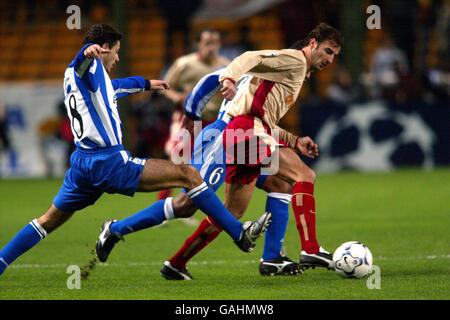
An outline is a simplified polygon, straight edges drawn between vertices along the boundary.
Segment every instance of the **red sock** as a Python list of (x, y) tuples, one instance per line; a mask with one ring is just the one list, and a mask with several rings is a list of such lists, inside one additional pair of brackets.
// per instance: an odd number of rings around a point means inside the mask
[(157, 196), (158, 201), (159, 200), (163, 200), (169, 197), (170, 197), (171, 193), (172, 193), (172, 189), (166, 189), (159, 191), (159, 192)]
[(184, 268), (189, 260), (205, 247), (211, 242), (219, 235), (222, 230), (212, 219), (208, 217), (203, 220), (193, 234), (189, 237), (188, 237), (183, 245), (179, 250), (173, 257), (169, 259), (171, 265), (178, 269)]
[(314, 184), (307, 182), (298, 182), (294, 184), (292, 192), (293, 195), (292, 200), (292, 204), (297, 228), (300, 235), (302, 250), (303, 250), (310, 254), (319, 252), (319, 245), (316, 238), (315, 204), (314, 193)]

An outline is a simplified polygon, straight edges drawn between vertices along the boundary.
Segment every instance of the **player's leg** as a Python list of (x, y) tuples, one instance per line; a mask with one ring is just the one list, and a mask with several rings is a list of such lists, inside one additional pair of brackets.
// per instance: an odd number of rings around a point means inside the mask
[[(32, 221), (21, 230), (0, 252), (0, 275), (4, 270), (4, 268), (18, 257), (34, 246), (51, 232), (63, 224), (72, 216), (74, 212), (82, 209), (94, 203), (101, 196), (101, 192), (89, 187), (85, 176), (80, 174), (78, 170), (73, 170), (71, 167), (66, 173), (64, 181), (52, 204), (42, 216)], [(79, 154), (74, 153), (73, 157), (75, 164), (83, 160)], [(86, 187), (81, 191), (76, 186), (81, 185)]]
[(112, 233), (122, 236), (160, 224), (165, 220), (170, 220), (178, 218), (184, 218), (191, 217), (197, 209), (195, 205), (185, 193), (181, 193), (175, 197), (170, 197), (156, 202), (149, 207), (131, 216), (111, 223), (109, 227)]
[(261, 260), (259, 266), (259, 271), (261, 275), (297, 275), (300, 271), (299, 264), (286, 256), (283, 247), (283, 243), (288, 221), (289, 213), (289, 204), (291, 200), (291, 185), (278, 177), (272, 175), (270, 176), (260, 176), (257, 182), (257, 186), (267, 192), (266, 207), (266, 211), (272, 213), (272, 221), (265, 234), (264, 248)]
[[(196, 140), (194, 155), (191, 160), (194, 166), (211, 188), (215, 190), (223, 183), (223, 173), (225, 169), (221, 144), (221, 139), (210, 139), (213, 134), (220, 137), (220, 133), (223, 129), (223, 123), (213, 124), (203, 130), (200, 137)], [(185, 193), (182, 193), (176, 197), (167, 199), (163, 203), (159, 201), (150, 207), (146, 212), (150, 214), (151, 208), (155, 209), (155, 215), (164, 216), (168, 219), (189, 217), (198, 209)], [(135, 215), (125, 219), (112, 223), (109, 228), (114, 234), (123, 235), (127, 233), (151, 226), (146, 222), (147, 218), (147, 213)], [(189, 242), (184, 245), (189, 248), (191, 244)]]
[[(186, 194), (195, 205), (197, 207), (208, 215), (213, 217), (235, 241), (239, 239), (242, 231), (242, 224), (224, 207), (222, 203), (212, 190), (205, 183), (198, 172), (191, 165), (176, 165), (169, 161), (156, 159), (151, 159), (146, 162), (139, 182), (138, 191), (150, 192), (166, 188), (183, 187), (187, 190)], [(147, 214), (148, 217), (157, 219), (150, 222), (152, 223), (160, 223), (166, 219), (165, 215), (161, 215), (159, 209), (157, 217), (152, 214)], [(137, 214), (146, 215), (146, 209)], [(165, 201), (160, 201), (162, 206)]]
[(291, 200), (291, 185), (278, 177), (271, 175), (273, 176), (260, 176), (257, 182), (257, 186), (267, 192), (266, 207), (266, 211), (272, 212), (272, 222), (265, 235), (265, 241), (262, 259), (265, 260), (272, 260), (280, 258), (282, 250), (284, 237), (287, 227), (289, 212), (289, 204)]
[(316, 176), (315, 172), (304, 163), (291, 148), (279, 148), (279, 169), (277, 176), (292, 184), (292, 205), (298, 231), (300, 236), (302, 249), (301, 256), (301, 267), (317, 266), (333, 268), (332, 255), (319, 246), (316, 235), (316, 216), (314, 190), (314, 184)]
[[(169, 161), (156, 159), (151, 159), (146, 161), (145, 166), (141, 174), (137, 191), (149, 192), (165, 188), (182, 187), (187, 190), (186, 196), (192, 201), (195, 206), (211, 217), (234, 239), (236, 244), (244, 251), (249, 251), (254, 244), (255, 239), (244, 227), (223, 205), (219, 198), (215, 195), (214, 191), (208, 187), (199, 174), (191, 165), (176, 165)], [(137, 221), (141, 223), (137, 228), (147, 228), (161, 223), (168, 218), (161, 209), (166, 201), (162, 200), (128, 218), (128, 222)], [(97, 251), (100, 261), (106, 261), (107, 258), (115, 243), (119, 240), (120, 236), (114, 236), (108, 225), (104, 225), (97, 244)], [(270, 215), (263, 215), (264, 226), (269, 223)], [(265, 228), (255, 228), (262, 233), (265, 231)], [(259, 225), (261, 221), (256, 221), (254, 224)], [(137, 231), (137, 229), (131, 228), (131, 231)], [(113, 222), (109, 220), (109, 224)]]
[(20, 256), (33, 247), (42, 239), (65, 222), (72, 216), (73, 212), (65, 212), (58, 209), (53, 203), (48, 210), (40, 217), (33, 220), (17, 233), (14, 237), (0, 252), (0, 275), (4, 272), (8, 265), (9, 265)]
[[(274, 176), (260, 176), (255, 184), (268, 193), (266, 204), (266, 212), (272, 212), (272, 221), (267, 230), (265, 237), (265, 243), (263, 255), (263, 260), (268, 262), (264, 264), (262, 273), (267, 274), (273, 274), (273, 268), (277, 269), (277, 274), (296, 274), (298, 271), (298, 264), (286, 257), (281, 257), (282, 246), (283, 240), (287, 225), (288, 217), (288, 208), (291, 196), (291, 185), (281, 179)], [(188, 271), (186, 267), (187, 263), (199, 252), (215, 239), (223, 229), (212, 219), (207, 216), (201, 223), (191, 236), (187, 238), (181, 248), (169, 260), (165, 262), (161, 270), (162, 277), (172, 280), (185, 280), (192, 279), (192, 275)], [(217, 172), (217, 165), (205, 175), (205, 180), (210, 180), (210, 172)], [(242, 214), (242, 208), (234, 212)]]
[[(187, 262), (214, 240), (220, 234), (222, 230), (221, 226), (210, 217), (206, 217), (200, 224), (193, 234), (187, 238), (181, 248), (169, 260), (165, 262), (160, 272), (163, 277), (169, 280), (189, 280), (194, 279), (186, 267)], [(247, 208), (253, 191), (256, 180), (247, 185), (239, 185), (227, 184), (225, 188), (225, 199), (224, 204), (233, 214), (236, 218), (240, 219), (243, 215)]]
[[(223, 184), (225, 169), (225, 160), (222, 147), (222, 137), (220, 134), (223, 130), (224, 125), (221, 123), (213, 123), (203, 130), (196, 142), (193, 156), (191, 161), (204, 180), (215, 191)], [(206, 216), (200, 223), (196, 230), (188, 237), (180, 248), (171, 258), (166, 261), (160, 271), (162, 276), (169, 280), (189, 280), (193, 278), (186, 267), (187, 262), (217, 237), (223, 229), (211, 218)], [(174, 212), (185, 211), (186, 207), (184, 197), (178, 197), (174, 198), (173, 205)], [(212, 139), (213, 134), (216, 138)]]
[[(193, 200), (189, 196), (189, 192), (174, 201), (170, 197), (164, 200), (160, 200), (148, 207), (128, 217), (118, 221), (111, 220), (107, 221), (103, 224), (101, 233), (97, 242), (96, 247), (97, 256), (101, 262), (105, 262), (117, 242), (122, 239), (124, 235), (161, 224), (165, 220), (190, 216), (196, 211), (191, 208), (198, 208), (195, 202), (200, 199)], [(169, 161), (156, 159), (152, 159), (146, 161), (146, 166), (141, 176), (138, 191), (153, 191), (161, 188), (184, 187), (188, 190), (197, 190), (205, 192), (207, 187), (196, 171), (191, 166), (185, 165), (178, 166)], [(238, 223), (234, 230), (239, 232), (238, 237), (242, 231), (242, 225), (236, 220)], [(224, 214), (222, 222), (224, 224), (230, 222)], [(202, 184), (202, 188), (194, 188), (196, 183)], [(212, 210), (216, 209), (211, 205), (205, 210)], [(175, 212), (174, 204), (179, 207)], [(187, 204), (187, 210), (182, 209)], [(205, 206), (204, 202), (200, 205)]]
[[(145, 162), (144, 167), (140, 175), (137, 191), (144, 192), (151, 192), (167, 188), (184, 187), (187, 191), (186, 195), (194, 204), (207, 214), (218, 216), (217, 219), (224, 227), (234, 240), (238, 240), (242, 232), (242, 224), (227, 211), (212, 190), (211, 191), (201, 178), (197, 171), (191, 165), (176, 165), (170, 161), (158, 159), (150, 159)], [(103, 262), (106, 261), (115, 244), (126, 234), (161, 224), (163, 221), (175, 218), (174, 212), (167, 209), (171, 199), (160, 200), (148, 207), (126, 218), (119, 221), (106, 221), (102, 227), (102, 231), (96, 245), (96, 249), (99, 260)]]

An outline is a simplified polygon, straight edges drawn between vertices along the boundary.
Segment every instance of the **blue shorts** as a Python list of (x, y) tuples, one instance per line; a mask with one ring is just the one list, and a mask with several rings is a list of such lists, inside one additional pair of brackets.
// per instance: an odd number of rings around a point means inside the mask
[(59, 209), (66, 212), (71, 212), (79, 210), (95, 203), (100, 196), (105, 192), (110, 193), (117, 193), (130, 196), (133, 196), (137, 189), (142, 171), (145, 164), (145, 159), (135, 158), (131, 157), (129, 152), (124, 150), (122, 145), (118, 145), (93, 151), (77, 148), (72, 154), (70, 160), (70, 168), (67, 170), (63, 184), (60, 189), (54, 200), (54, 205)]
[[(226, 160), (225, 153), (223, 149), (223, 137), (222, 133), (227, 125), (223, 120), (217, 120), (216, 121), (205, 127), (196, 139), (194, 145), (194, 149), (190, 164), (198, 171), (203, 179), (212, 190), (217, 191), (224, 182), (226, 170)], [(267, 175), (260, 175), (256, 184), (258, 188), (261, 188), (267, 178)]]

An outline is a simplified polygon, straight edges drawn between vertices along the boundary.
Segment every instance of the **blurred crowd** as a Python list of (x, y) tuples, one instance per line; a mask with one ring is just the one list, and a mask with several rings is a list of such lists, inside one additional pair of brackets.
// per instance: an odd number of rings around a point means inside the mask
[[(345, 105), (377, 99), (398, 107), (416, 105), (450, 105), (450, 0), (385, 1), (380, 0), (365, 3), (379, 5), (382, 9), (382, 29), (378, 31), (365, 30), (364, 42), (370, 41), (371, 51), (362, 51), (365, 56), (361, 71), (356, 74), (339, 58), (323, 90), (319, 90), (315, 78), (305, 85), (307, 93), (301, 97), (299, 103), (300, 107), (309, 107), (322, 104)], [(126, 109), (128, 118), (127, 125), (128, 147), (139, 157), (151, 156), (160, 158), (165, 156), (164, 147), (170, 138), (170, 128), (175, 112), (180, 111), (183, 101), (176, 101), (165, 95), (153, 93), (139, 96), (130, 100), (131, 107)], [(191, 28), (191, 20), (204, 1), (155, 0), (150, 2), (157, 6), (167, 22), (165, 64), (159, 78), (164, 78), (172, 63), (181, 56), (199, 50), (198, 41), (193, 41), (195, 32)], [(284, 46), (287, 47), (302, 34), (322, 20), (340, 28), (345, 7), (340, 1), (330, 0), (311, 1), (301, 0), (286, 0), (276, 8), (282, 25)], [(219, 55), (231, 60), (245, 51), (260, 49), (251, 37), (248, 25), (240, 24), (238, 30), (220, 30), (220, 48)], [(92, 21), (104, 20), (111, 12), (111, 1), (80, 1), (83, 10), (87, 10)], [(66, 141), (70, 141), (66, 124), (59, 118), (58, 125), (42, 124), (41, 133), (44, 137), (53, 136)], [(0, 145), (4, 149), (9, 147), (5, 125), (0, 112)], [(145, 9), (149, 2), (134, 0), (132, 5)], [(61, 1), (61, 7), (65, 7), (71, 1)], [(59, 106), (59, 115), (64, 113), (63, 107)], [(369, 40), (370, 32), (378, 35)], [(345, 43), (341, 55), (346, 55)], [(309, 12), (301, 15), (300, 19), (298, 12)], [(187, 92), (182, 92), (182, 96), (186, 98)]]

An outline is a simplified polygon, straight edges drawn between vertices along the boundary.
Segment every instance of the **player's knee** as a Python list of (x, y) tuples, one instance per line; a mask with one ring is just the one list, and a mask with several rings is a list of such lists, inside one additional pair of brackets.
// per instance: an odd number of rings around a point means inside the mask
[(294, 178), (292, 182), (293, 183), (300, 182), (307, 182), (314, 183), (316, 177), (316, 173), (311, 169), (308, 167), (303, 167), (299, 168), (292, 168), (291, 177), (293, 177)]
[(308, 168), (301, 170), (301, 172), (299, 174), (299, 179), (298, 181), (308, 182), (310, 183), (314, 183), (316, 178), (316, 174), (315, 171), (309, 168)]
[(263, 190), (270, 193), (271, 192), (283, 193), (290, 194), (292, 190), (292, 185), (289, 183), (281, 179), (270, 176), (266, 181), (263, 186)]
[(180, 165), (180, 168), (182, 172), (183, 177), (184, 187), (189, 190), (199, 185), (203, 182), (203, 180), (197, 170), (193, 167), (189, 165)]

